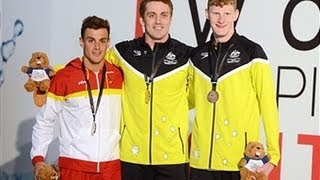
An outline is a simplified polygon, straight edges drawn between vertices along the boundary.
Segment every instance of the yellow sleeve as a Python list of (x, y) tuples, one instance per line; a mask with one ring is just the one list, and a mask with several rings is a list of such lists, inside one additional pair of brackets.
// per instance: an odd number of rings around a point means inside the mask
[(269, 63), (255, 63), (252, 73), (255, 75), (252, 76), (254, 84), (255, 91), (256, 91), (262, 118), (263, 125), (266, 138), (267, 151), (271, 158), (270, 162), (275, 165), (277, 165), (280, 159), (280, 155), (279, 134), (280, 130), (278, 110), (276, 99), (275, 89), (274, 84), (271, 68)]
[(105, 60), (109, 62), (109, 63), (114, 65), (120, 67), (120, 57), (119, 53), (115, 47), (114, 46), (108, 49), (107, 50), (105, 56)]

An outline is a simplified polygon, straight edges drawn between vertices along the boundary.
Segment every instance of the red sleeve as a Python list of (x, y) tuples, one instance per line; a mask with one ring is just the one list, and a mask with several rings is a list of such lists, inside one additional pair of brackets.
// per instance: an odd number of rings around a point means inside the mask
[(44, 157), (40, 156), (35, 156), (32, 160), (32, 164), (34, 165), (39, 162), (44, 162)]

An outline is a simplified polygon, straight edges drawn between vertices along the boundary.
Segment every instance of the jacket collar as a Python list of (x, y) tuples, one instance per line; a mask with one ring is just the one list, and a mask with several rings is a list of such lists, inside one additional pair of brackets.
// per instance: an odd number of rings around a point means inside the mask
[[(223, 46), (228, 46), (235, 43), (236, 42), (239, 35), (238, 35), (236, 31), (235, 31), (233, 35), (231, 37), (227, 42), (219, 43)], [(215, 44), (215, 39), (213, 34), (212, 32), (210, 39), (210, 44)]]
[[(145, 47), (146, 47), (150, 48), (149, 44), (146, 43), (145, 38), (145, 34), (144, 32), (143, 36), (140, 37), (136, 39), (137, 43), (142, 46)], [(171, 37), (169, 33), (169, 37), (166, 42), (162, 43), (155, 43), (155, 48), (156, 46), (161, 47), (166, 47), (170, 44), (171, 40)]]

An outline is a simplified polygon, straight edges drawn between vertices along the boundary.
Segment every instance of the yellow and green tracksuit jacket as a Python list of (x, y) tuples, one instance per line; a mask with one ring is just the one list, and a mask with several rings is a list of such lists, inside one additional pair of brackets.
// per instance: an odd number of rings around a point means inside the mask
[[(187, 88), (190, 67), (189, 58), (191, 48), (188, 46), (170, 37), (166, 43), (156, 43), (153, 50), (146, 44), (144, 36), (133, 40), (121, 42), (108, 50), (106, 55), (106, 59), (113, 64), (121, 68), (124, 75), (124, 83), (122, 101), (122, 110), (123, 110), (121, 126), (120, 156), (122, 161), (140, 164), (150, 165), (173, 164), (179, 164), (188, 162), (187, 140), (188, 132), (188, 111)], [(162, 61), (153, 79), (150, 79), (152, 72), (158, 61)], [(150, 99), (146, 104), (145, 100), (147, 91), (150, 91)]]
[[(211, 45), (214, 44), (214, 37), (208, 42), (198, 47), (192, 52), (191, 59), (193, 70), (193, 75), (190, 83), (192, 103), (195, 108), (195, 120), (192, 131), (192, 140), (190, 152), (190, 166), (194, 168), (214, 170), (237, 171), (238, 169), (237, 164), (243, 156), (246, 143), (252, 141), (260, 141), (260, 125), (262, 121), (266, 137), (267, 152), (271, 155), (271, 163), (277, 165), (280, 158), (279, 146), (278, 142), (279, 132), (278, 112), (277, 107), (271, 68), (263, 49), (257, 44), (235, 33), (227, 43), (218, 43), (215, 48)], [(219, 95), (219, 99), (215, 103), (211, 103), (207, 100), (207, 96), (213, 87), (211, 82), (216, 81), (215, 88)]]

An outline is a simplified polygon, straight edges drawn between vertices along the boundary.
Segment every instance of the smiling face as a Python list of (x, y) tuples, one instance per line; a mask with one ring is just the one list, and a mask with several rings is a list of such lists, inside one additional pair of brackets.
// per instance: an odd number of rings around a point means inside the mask
[(109, 40), (108, 33), (107, 29), (104, 28), (96, 29), (87, 28), (84, 33), (84, 36), (79, 39), (80, 41), (80, 45), (83, 49), (85, 64), (87, 68), (92, 69), (96, 69), (93, 67), (100, 67), (104, 62), (104, 57), (107, 47), (108, 49), (109, 44)]
[(229, 4), (227, 4), (222, 6), (216, 5), (212, 5), (207, 9), (206, 10), (206, 16), (210, 23), (213, 33), (214, 31), (214, 36), (217, 42), (225, 42), (229, 40), (234, 33), (235, 31), (234, 27), (234, 23), (237, 19), (239, 15), (239, 11), (234, 7), (236, 6)]
[(146, 8), (142, 18), (140, 18), (140, 22), (143, 26), (145, 29), (145, 34), (146, 42), (151, 46), (149, 47), (153, 48), (155, 42), (165, 42), (169, 37), (169, 30), (172, 19), (172, 12), (169, 6), (169, 5), (159, 1), (151, 1), (146, 4)]

